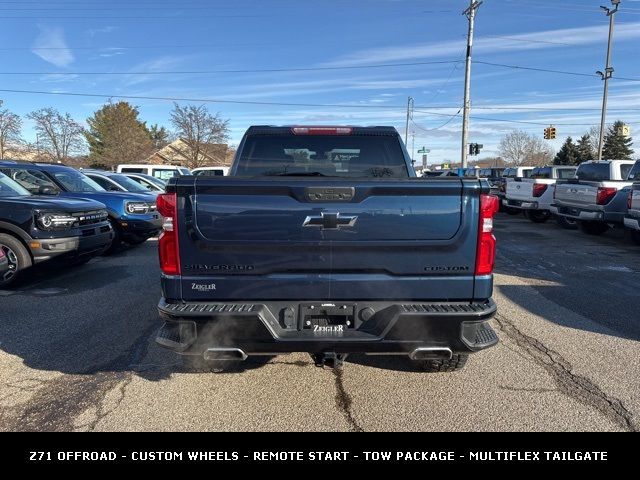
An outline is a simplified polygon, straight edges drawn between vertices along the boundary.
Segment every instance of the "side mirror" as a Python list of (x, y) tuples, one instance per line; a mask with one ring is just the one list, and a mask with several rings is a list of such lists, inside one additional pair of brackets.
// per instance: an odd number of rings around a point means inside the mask
[(50, 187), (41, 186), (38, 190), (38, 193), (44, 195), (58, 195), (59, 192), (56, 190)]

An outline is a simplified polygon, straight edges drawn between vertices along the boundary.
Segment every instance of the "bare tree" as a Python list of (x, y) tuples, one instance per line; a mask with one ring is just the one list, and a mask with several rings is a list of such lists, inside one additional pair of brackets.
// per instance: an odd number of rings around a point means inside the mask
[[(22, 144), (21, 133), (22, 121), (20, 116), (6, 109), (2, 109), (0, 112), (0, 159), (4, 159), (7, 148), (11, 145), (15, 146)], [(0, 100), (0, 106), (2, 103)]]
[(539, 166), (551, 163), (553, 156), (553, 150), (542, 140), (521, 130), (514, 130), (502, 138), (499, 147), (499, 154), (505, 161), (508, 165), (518, 166), (522, 165)]
[(177, 135), (181, 138), (188, 144), (190, 151), (184, 153), (188, 158), (188, 168), (196, 168), (206, 164), (206, 156), (212, 144), (219, 144), (226, 143), (228, 139), (228, 120), (222, 120), (217, 113), (212, 115), (205, 106), (188, 105), (183, 107), (175, 103), (170, 118), (172, 124), (175, 129)]
[(61, 161), (67, 159), (73, 154), (78, 152), (84, 147), (83, 136), (84, 129), (81, 125), (71, 118), (69, 113), (62, 114), (54, 108), (43, 108), (27, 115), (28, 118), (35, 122), (35, 129), (39, 139), (39, 147), (55, 160)]
[(600, 141), (600, 129), (599, 125), (590, 127), (587, 133), (591, 139), (592, 150), (591, 154), (594, 159), (596, 159), (598, 154), (598, 150)]

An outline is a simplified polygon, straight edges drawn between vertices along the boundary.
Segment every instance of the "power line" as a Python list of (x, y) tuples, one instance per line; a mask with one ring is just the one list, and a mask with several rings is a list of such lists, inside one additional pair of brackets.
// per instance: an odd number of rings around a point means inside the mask
[(551, 41), (543, 40), (538, 40), (518, 38), (509, 36), (493, 35), (486, 35), (488, 36), (479, 37), (478, 40), (490, 38), (506, 39), (508, 40), (527, 43), (534, 43), (555, 45), (570, 46), (574, 46), (574, 45), (567, 43)]
[(447, 125), (457, 117), (459, 116), (461, 109), (462, 111), (462, 106), (459, 110), (446, 121), (442, 124), (437, 127), (428, 129), (418, 124), (411, 118), (410, 120), (413, 125), (420, 130), (427, 132), (439, 130)]
[[(544, 126), (548, 126), (550, 122), (542, 123), (541, 122), (523, 121), (515, 120), (499, 119), (488, 117), (474, 116), (471, 118), (490, 121), (510, 123), (523, 124), (535, 125)], [(553, 125), (556, 126), (592, 126), (594, 123), (560, 123), (554, 122)]]
[[(64, 71), (24, 71), (18, 72), (0, 71), (0, 75), (158, 75), (181, 74), (216, 74), (239, 73), (265, 73), (319, 71), (332, 71), (366, 69), (404, 67), (446, 64), (459, 64), (465, 60), (444, 60), (442, 61), (410, 62), (404, 63), (358, 65), (313, 67), (272, 68), (268, 69), (228, 69), (172, 71), (111, 71), (107, 72), (89, 71), (84, 72)], [(536, 67), (490, 62), (478, 60), (474, 60), (473, 63), (490, 66), (513, 69), (594, 78), (600, 78), (598, 74), (594, 73), (575, 72)], [(636, 82), (640, 82), (640, 78), (614, 76), (613, 79)], [(0, 50), (16, 49), (21, 47), (0, 47)], [(104, 47), (105, 49), (132, 48), (137, 47)], [(52, 48), (33, 48), (29, 50), (47, 50)], [(163, 48), (159, 47), (138, 47), (141, 48)], [(455, 67), (450, 74), (447, 83), (455, 69)]]
[[(108, 94), (98, 93), (74, 92), (64, 92), (33, 90), (11, 89), (0, 89), (0, 92), (9, 93), (63, 96), (83, 97), (106, 98), (106, 99), (117, 98), (139, 100), (151, 100), (172, 101), (177, 102), (181, 101), (188, 102), (211, 103), (251, 105), (276, 106), (309, 107), (348, 108), (370, 108), (379, 109), (384, 108), (399, 109), (403, 109), (404, 106), (379, 105), (361, 104), (327, 104), (305, 103), (276, 102), (254, 101), (248, 101), (221, 99), (185, 97), (161, 96), (133, 95)], [(449, 115), (447, 114), (439, 114), (434, 112), (433, 115)]]
[[(548, 126), (550, 122), (537, 122), (521, 120), (502, 119), (498, 118), (486, 117), (473, 115), (469, 115), (471, 119), (476, 119), (496, 122), (505, 123), (525, 124), (532, 125), (537, 125)], [(594, 124), (592, 123), (585, 124), (581, 123), (560, 123), (554, 122), (553, 125), (564, 126), (590, 126)], [(424, 113), (424, 114), (440, 116), (449, 116), (449, 114), (438, 113), (434, 112), (429, 112), (415, 109), (414, 112)]]
[(53, 47), (39, 47), (35, 48), (31, 46), (18, 47), (14, 46), (1, 46), (0, 50), (6, 50), (10, 51), (19, 50), (26, 50), (30, 51), (35, 49), (38, 50), (54, 51), (59, 50), (122, 50), (145, 49), (158, 49), (181, 48), (185, 49), (192, 48), (221, 48), (244, 47), (252, 47), (270, 45), (275, 44), (263, 43), (235, 43), (233, 44), (184, 44), (162, 45), (136, 45), (114, 46), (75, 46)]
[[(475, 60), (474, 63), (485, 65), (522, 70), (536, 71), (541, 72), (576, 76), (600, 78), (598, 74), (595, 74), (557, 70), (535, 67), (524, 66), (509, 64), (505, 64), (482, 61)], [(616, 76), (615, 79), (622, 80), (640, 82), (640, 79), (636, 78), (633, 78)]]
[[(79, 92), (66, 92), (16, 89), (0, 89), (1, 93), (30, 94), (60, 96), (103, 98), (109, 99), (116, 98), (139, 100), (158, 100), (162, 101), (212, 103), (272, 106), (311, 107), (330, 108), (385, 109), (403, 110), (406, 106), (402, 105), (340, 104), (298, 103), (290, 102), (249, 101), (222, 99), (194, 97), (162, 96), (129, 95)], [(438, 112), (421, 110), (419, 107), (413, 111), (429, 115), (449, 117), (451, 114)], [(538, 125), (547, 125), (547, 123), (537, 123), (481, 117), (471, 117), (482, 119), (518, 123), (528, 123)], [(522, 107), (473, 107), (477, 109), (519, 109)], [(449, 109), (458, 108), (457, 106), (433, 106), (432, 109)], [(640, 108), (608, 109), (612, 111), (640, 110)], [(552, 111), (572, 111), (575, 109), (558, 109), (550, 108), (543, 110)], [(560, 124), (556, 125), (583, 125), (581, 124)]]
[(206, 19), (219, 19), (223, 18), (227, 19), (234, 18), (242, 19), (247, 18), (260, 18), (273, 17), (276, 15), (241, 15), (237, 14), (233, 15), (221, 14), (223, 15), (166, 15), (162, 16), (152, 15), (112, 16), (101, 15), (97, 16), (79, 15), (70, 16), (66, 15), (51, 16), (35, 15), (28, 15), (24, 16), (18, 15), (9, 16), (5, 15), (1, 16), (3, 20), (10, 19), (44, 20), (59, 19), (100, 20), (131, 19), (140, 20), (144, 19), (159, 20), (163, 19), (172, 21), (181, 20)]
[(69, 71), (47, 72), (38, 71), (8, 72), (0, 72), (0, 75), (157, 75), (180, 74), (217, 74), (240, 73), (264, 73), (287, 72), (322, 71), (348, 70), (361, 69), (386, 68), (416, 66), (443, 64), (460, 63), (460, 60), (447, 60), (445, 61), (415, 62), (398, 64), (387, 64), (340, 66), (312, 67), (277, 68), (257, 69), (227, 69), (205, 70), (177, 71), (121, 71), (99, 72), (94, 71), (80, 72)]

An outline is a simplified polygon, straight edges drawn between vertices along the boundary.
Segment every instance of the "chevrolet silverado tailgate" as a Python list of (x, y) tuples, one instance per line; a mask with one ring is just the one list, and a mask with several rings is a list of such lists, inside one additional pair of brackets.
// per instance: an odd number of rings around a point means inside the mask
[(227, 299), (304, 298), (308, 299), (329, 298), (472, 298), (473, 292), (480, 181), (448, 177), (426, 180), (422, 179), (254, 178), (233, 177), (217, 178), (196, 177), (192, 193), (184, 196), (179, 215), (185, 215), (187, 229), (180, 232), (180, 255), (183, 272), (183, 299), (215, 299), (217, 294)]

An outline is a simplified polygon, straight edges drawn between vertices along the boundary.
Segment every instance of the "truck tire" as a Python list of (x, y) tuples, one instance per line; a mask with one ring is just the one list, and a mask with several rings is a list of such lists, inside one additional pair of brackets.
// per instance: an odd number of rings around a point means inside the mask
[(634, 230), (630, 230), (631, 240), (638, 245), (640, 245), (640, 231)]
[(534, 223), (544, 223), (549, 219), (551, 215), (549, 211), (545, 210), (529, 210), (525, 211), (525, 215), (528, 219)]
[(109, 217), (108, 221), (113, 231), (113, 239), (111, 245), (104, 251), (102, 255), (110, 255), (116, 252), (120, 247), (122, 242), (120, 233), (119, 228), (116, 221), (110, 217)]
[(423, 370), (430, 373), (445, 372), (451, 372), (461, 370), (465, 365), (469, 356), (468, 354), (453, 354), (450, 359), (428, 360), (424, 360), (420, 361)]
[(522, 210), (514, 208), (506, 206), (504, 208), (505, 213), (506, 213), (509, 215), (518, 215), (522, 212), (520, 211)]
[(578, 225), (577, 220), (558, 215), (556, 215), (555, 218), (558, 225), (565, 229), (574, 230), (578, 229)]
[(0, 248), (2, 248), (9, 262), (9, 270), (2, 276), (0, 276), (0, 288), (4, 288), (15, 282), (19, 279), (24, 277), (25, 271), (32, 266), (32, 259), (27, 249), (20, 240), (9, 234), (0, 234)]
[(589, 235), (601, 235), (607, 231), (609, 227), (606, 223), (594, 221), (580, 221), (579, 224), (580, 229), (585, 233)]
[(147, 241), (148, 238), (146, 237), (141, 237), (137, 236), (135, 237), (130, 238), (126, 241), (131, 245), (139, 245)]

